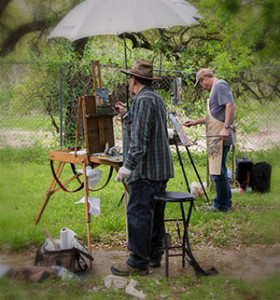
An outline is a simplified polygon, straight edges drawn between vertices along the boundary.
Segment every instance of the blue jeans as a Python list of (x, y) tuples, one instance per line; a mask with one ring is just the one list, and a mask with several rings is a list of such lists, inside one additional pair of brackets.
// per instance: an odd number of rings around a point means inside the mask
[(128, 265), (135, 268), (145, 269), (147, 266), (150, 260), (160, 260), (164, 252), (162, 248), (164, 213), (164, 203), (154, 200), (154, 194), (165, 191), (167, 181), (154, 181), (146, 179), (139, 179), (129, 184), (129, 201), (127, 207), (128, 244), (128, 249), (131, 253), (127, 261)]
[(223, 153), (221, 170), (221, 174), (219, 175), (213, 175), (214, 179), (216, 190), (217, 195), (214, 200), (214, 205), (218, 210), (226, 212), (228, 211), (228, 209), (232, 207), (231, 195), (231, 191), (228, 176), (226, 164), (227, 157), (228, 151), (229, 153), (230, 146), (223, 146)]

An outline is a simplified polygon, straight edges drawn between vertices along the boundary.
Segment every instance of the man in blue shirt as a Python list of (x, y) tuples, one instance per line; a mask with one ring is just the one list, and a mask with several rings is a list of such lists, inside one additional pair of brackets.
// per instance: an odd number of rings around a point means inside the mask
[(123, 160), (123, 165), (120, 169), (115, 180), (120, 181), (126, 180), (129, 185), (129, 200), (127, 208), (128, 248), (131, 252), (128, 260), (124, 263), (112, 265), (111, 270), (113, 274), (123, 276), (134, 274), (144, 275), (148, 273), (148, 265), (155, 267), (159, 267), (163, 251), (161, 248), (163, 234), (162, 230), (163, 226), (163, 212), (164, 208), (161, 203), (154, 200), (154, 194), (165, 191), (167, 182), (170, 178), (174, 177), (173, 164), (169, 143), (167, 129), (166, 109), (163, 99), (152, 89), (152, 81), (161, 78), (153, 75), (153, 66), (150, 62), (143, 59), (138, 59), (130, 70), (120, 70), (124, 73), (129, 76), (129, 87), (130, 95), (133, 99), (131, 107), (127, 113), (124, 104), (120, 102), (116, 103), (115, 107), (119, 112), (122, 118), (124, 139)]

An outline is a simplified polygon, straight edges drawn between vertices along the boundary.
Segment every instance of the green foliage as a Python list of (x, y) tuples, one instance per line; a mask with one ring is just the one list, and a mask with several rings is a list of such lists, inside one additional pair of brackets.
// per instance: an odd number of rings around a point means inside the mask
[(14, 98), (13, 97), (13, 91), (11, 89), (7, 88), (2, 88), (0, 94), (0, 105), (1, 111), (8, 111), (10, 103), (10, 99)]
[[(274, 36), (278, 31), (277, 15), (279, 14), (279, 5), (272, 0), (267, 0), (260, 4), (253, 0), (252, 5), (237, 0), (231, 1), (205, 0), (201, 1), (192, 1), (201, 14), (200, 25), (189, 28), (176, 27), (166, 30), (148, 30), (143, 33), (143, 38), (139, 35), (135, 35), (138, 47), (127, 38), (127, 65), (131, 66), (135, 58), (142, 57), (154, 61), (155, 68), (163, 70), (182, 70), (186, 78), (184, 84), (189, 85), (184, 94), (183, 107), (190, 118), (195, 119), (203, 115), (203, 105), (206, 95), (198, 93), (191, 88), (193, 83), (196, 71), (201, 67), (210, 67), (214, 68), (218, 76), (227, 80), (232, 84), (234, 95), (236, 99), (242, 94), (242, 101), (248, 100), (250, 90), (258, 96), (258, 90), (266, 91), (266, 97), (273, 99), (274, 95), (269, 92), (277, 78), (272, 80), (261, 75), (254, 75), (254, 81), (247, 77), (247, 71), (257, 66), (261, 66), (264, 60), (269, 62), (268, 55), (274, 48)], [(124, 41), (115, 35), (90, 37), (82, 54), (77, 49), (76, 44), (64, 39), (37, 40), (27, 39), (28, 57), (33, 64), (22, 74), (22, 80), (17, 82), (11, 92), (10, 112), (18, 114), (28, 114), (34, 110), (39, 111), (50, 116), (56, 132), (60, 131), (56, 116), (59, 110), (59, 96), (60, 80), (62, 79), (64, 106), (63, 116), (65, 133), (64, 138), (65, 144), (73, 145), (74, 137), (77, 101), (79, 96), (92, 93), (92, 87), (91, 70), (89, 61), (98, 59), (103, 64), (108, 64), (125, 68), (124, 49)], [(124, 82), (125, 78), (102, 70), (102, 84), (112, 92), (116, 86)], [(53, 12), (49, 11), (49, 7), (56, 9), (73, 5), (75, 1), (60, 1), (54, 6), (47, 6), (51, 3), (45, 3), (39, 15), (53, 16)], [(151, 47), (151, 51), (140, 47), (145, 39)], [(163, 92), (164, 97), (168, 103), (170, 99), (169, 92)], [(259, 46), (261, 35), (265, 36), (264, 46)], [(34, 0), (31, 6), (36, 10), (38, 3)], [(264, 87), (258, 85), (259, 80), (265, 83)], [(245, 86), (242, 81), (249, 80), (249, 85)], [(251, 130), (256, 130), (256, 126), (252, 123)], [(19, 23), (26, 17), (22, 15), (22, 19), (18, 19)], [(274, 66), (278, 64), (277, 60), (273, 62)], [(253, 86), (256, 79), (257, 85)], [(272, 25), (273, 31), (268, 25)]]
[(280, 8), (279, 1), (273, 0), (266, 0), (261, 2), (255, 1), (246, 2), (238, 0), (230, 1), (205, 0), (205, 1), (194, 2), (200, 8), (206, 23), (220, 24), (220, 26), (223, 30), (223, 35), (226, 37), (224, 45), (227, 41), (229, 46), (236, 44), (240, 44), (240, 50), (248, 50), (260, 55), (263, 59), (270, 60), (271, 56), (277, 58), (277, 50), (276, 48), (279, 43), (279, 34), (280, 26), (279, 22)]
[(190, 119), (196, 120), (201, 118), (205, 116), (205, 108), (206, 110), (205, 104), (205, 100), (202, 96), (202, 98), (197, 101), (196, 101), (193, 103), (189, 103), (185, 105), (185, 112), (186, 116)]

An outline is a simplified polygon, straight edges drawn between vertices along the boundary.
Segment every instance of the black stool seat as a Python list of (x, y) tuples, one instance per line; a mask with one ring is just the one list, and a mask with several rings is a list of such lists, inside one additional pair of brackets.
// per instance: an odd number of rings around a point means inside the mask
[(184, 192), (165, 192), (157, 194), (153, 197), (158, 201), (173, 202), (181, 202), (194, 201), (196, 197), (193, 194)]
[[(165, 274), (168, 278), (169, 268), (169, 256), (182, 256), (182, 267), (184, 267), (186, 261), (193, 267), (197, 275), (208, 275), (198, 264), (193, 256), (189, 242), (188, 229), (190, 219), (192, 210), (194, 206), (195, 195), (185, 192), (170, 192), (165, 192), (157, 194), (153, 197), (156, 201), (160, 201), (164, 203), (164, 212), (167, 202), (171, 205), (179, 204), (181, 213), (181, 215), (179, 218), (167, 219), (164, 216), (163, 229), (164, 246), (165, 252)], [(181, 240), (180, 244), (174, 245), (168, 245), (168, 234), (166, 231), (165, 222), (176, 222), (178, 226), (179, 221), (183, 223), (183, 234), (182, 238), (178, 227), (177, 229), (178, 235)], [(181, 249), (181, 254), (173, 254), (169, 253), (169, 249), (175, 249), (177, 248)], [(187, 217), (185, 216), (185, 212), (184, 203), (189, 207)]]

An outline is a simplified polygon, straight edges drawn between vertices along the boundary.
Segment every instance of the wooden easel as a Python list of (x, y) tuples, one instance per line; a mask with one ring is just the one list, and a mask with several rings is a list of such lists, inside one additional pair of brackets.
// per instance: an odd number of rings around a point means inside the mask
[[(84, 134), (86, 150), (87, 153), (94, 153), (103, 152), (107, 142), (109, 147), (114, 147), (113, 117), (117, 114), (113, 112), (110, 105), (108, 113), (102, 114), (98, 114), (97, 109), (96, 96), (95, 92), (97, 87), (102, 88), (101, 77), (99, 61), (92, 61), (92, 65), (93, 85), (94, 96), (85, 96), (79, 97), (78, 103), (77, 116), (77, 121), (75, 143), (75, 154), (77, 151), (78, 145), (78, 141), (80, 129), (80, 116), (82, 111), (83, 118)], [(98, 79), (98, 87), (96, 84), (96, 79)], [(96, 75), (96, 68), (97, 70), (97, 78)]]
[[(86, 174), (86, 167), (90, 166), (94, 168), (100, 165), (107, 165), (116, 170), (117, 172), (122, 165), (122, 157), (109, 157), (97, 155), (104, 151), (106, 142), (110, 147), (114, 146), (113, 118), (116, 114), (111, 112), (101, 115), (97, 113), (97, 108), (95, 96), (83, 96), (78, 98), (78, 103), (75, 138), (75, 145), (74, 152), (69, 149), (54, 150), (49, 152), (49, 159), (52, 165), (53, 161), (57, 161), (58, 165), (56, 169), (53, 169), (53, 177), (35, 221), (35, 225), (39, 222), (49, 200), (52, 195), (61, 189), (67, 191), (65, 186), (74, 180), (79, 180), (79, 176), (83, 176), (83, 183), (85, 204), (85, 215), (87, 226), (87, 237), (88, 251), (91, 255), (90, 221), (89, 206), (88, 198), (89, 194), (88, 180)], [(83, 174), (76, 174), (62, 184), (59, 180), (66, 163), (75, 164), (79, 164), (83, 166)], [(85, 154), (80, 155), (78, 152), (78, 143), (80, 128), (80, 123), (81, 114), (82, 112), (85, 148)], [(92, 62), (93, 80), (94, 94), (96, 88), (96, 78), (95, 69), (97, 66), (99, 88), (101, 85), (101, 78), (99, 62), (97, 61)], [(128, 186), (123, 182), (126, 191), (128, 191)]]
[[(97, 87), (96, 82), (98, 78), (98, 84), (100, 88), (102, 87), (101, 78), (100, 65), (98, 60), (96, 61), (92, 61), (91, 64), (92, 69), (93, 83), (93, 90), (95, 91)], [(97, 69), (97, 78), (96, 77), (96, 67)]]

